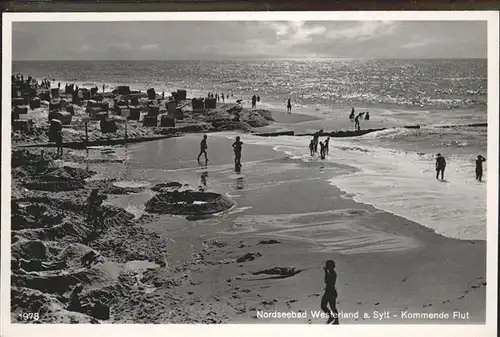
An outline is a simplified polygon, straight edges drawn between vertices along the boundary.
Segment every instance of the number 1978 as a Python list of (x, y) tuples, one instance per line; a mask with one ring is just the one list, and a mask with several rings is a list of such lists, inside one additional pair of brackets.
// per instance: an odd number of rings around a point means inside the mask
[(39, 320), (40, 316), (39, 317), (39, 313), (35, 313), (30, 312), (26, 313), (22, 313), (18, 314), (18, 318), (21, 320)]

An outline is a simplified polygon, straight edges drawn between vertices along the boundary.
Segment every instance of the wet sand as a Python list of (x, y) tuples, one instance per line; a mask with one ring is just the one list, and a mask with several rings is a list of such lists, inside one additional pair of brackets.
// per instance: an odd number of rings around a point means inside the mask
[[(155, 270), (152, 279), (159, 284), (179, 279), (176, 285), (163, 290), (160, 286), (153, 294), (140, 294), (134, 299), (141, 303), (141, 308), (127, 306), (125, 300), (120, 306), (120, 320), (135, 321), (139, 311), (144, 317), (143, 322), (201, 322), (201, 316), (212, 317), (215, 322), (242, 323), (305, 323), (324, 324), (326, 319), (313, 317), (312, 311), (318, 314), (323, 285), (322, 265), (326, 259), (336, 260), (338, 277), (338, 310), (349, 313), (359, 312), (359, 318), (341, 318), (341, 324), (361, 323), (452, 324), (483, 323), (485, 319), (485, 265), (486, 245), (484, 241), (463, 241), (445, 238), (418, 224), (353, 201), (339, 190), (324, 182), (338, 174), (349, 172), (349, 167), (301, 163), (279, 156), (260, 158), (250, 165), (244, 165), (241, 175), (233, 172), (223, 153), (211, 151), (213, 160), (206, 169), (185, 167), (179, 171), (169, 169), (168, 177), (191, 176), (194, 182), (206, 172), (207, 188), (229, 195), (238, 204), (232, 209), (204, 220), (190, 221), (182, 217), (160, 216), (143, 225), (168, 243), (168, 267)], [(275, 267), (297, 268), (300, 272), (290, 277), (280, 278), (252, 274)], [(306, 317), (294, 319), (257, 318), (257, 312), (306, 312)], [(442, 313), (448, 313), (451, 319), (412, 319), (411, 313)], [(262, 147), (246, 147), (244, 151), (244, 159), (252, 157), (254, 152), (267, 153)], [(469, 313), (468, 319), (453, 319), (453, 312)], [(218, 148), (220, 139), (212, 139), (208, 148)], [(172, 309), (168, 312), (154, 310), (160, 304)], [(265, 240), (278, 240), (273, 244), (259, 244)], [(171, 296), (176, 298), (175, 305), (168, 306)], [(379, 319), (387, 310), (390, 316)], [(239, 257), (250, 260), (237, 263)]]

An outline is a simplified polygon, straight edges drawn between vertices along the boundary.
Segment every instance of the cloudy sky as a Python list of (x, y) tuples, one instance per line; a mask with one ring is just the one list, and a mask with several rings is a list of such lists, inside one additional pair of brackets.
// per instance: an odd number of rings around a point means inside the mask
[(12, 60), (155, 60), (269, 58), (291, 59), (299, 58), (485, 58), (487, 54), (486, 22), (472, 21), (312, 21), (305, 22), (291, 21), (203, 22), (170, 22), (14, 22), (12, 26)]

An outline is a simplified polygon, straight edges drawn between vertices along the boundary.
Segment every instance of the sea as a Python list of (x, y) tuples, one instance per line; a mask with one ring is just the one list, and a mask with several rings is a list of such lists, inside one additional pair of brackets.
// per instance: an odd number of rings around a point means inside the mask
[[(321, 176), (325, 183), (341, 190), (347, 197), (416, 222), (448, 237), (466, 240), (486, 240), (486, 195), (488, 176), (486, 161), (482, 183), (475, 180), (475, 160), (478, 154), (487, 156), (487, 59), (363, 60), (318, 60), (248, 60), (222, 61), (45, 61), (13, 62), (13, 74), (20, 73), (42, 79), (54, 80), (53, 84), (75, 83), (80, 86), (111, 90), (120, 85), (129, 85), (131, 89), (144, 91), (150, 88), (167, 94), (178, 89), (187, 89), (188, 97), (205, 96), (209, 92), (223, 94), (229, 103), (241, 99), (247, 108), (252, 95), (259, 95), (258, 108), (286, 111), (286, 101), (290, 98), (293, 106), (292, 113), (311, 115), (316, 119), (292, 125), (273, 125), (278, 129), (292, 129), (298, 132), (330, 131), (355, 128), (348, 117), (353, 107), (358, 112), (370, 112), (370, 120), (361, 120), (361, 128), (387, 128), (358, 137), (334, 138), (330, 141), (329, 156), (323, 161), (308, 154), (309, 137), (288, 136), (267, 138), (252, 136), (243, 137), (246, 144), (265, 146), (295, 161), (340, 164), (352, 169)], [(443, 182), (435, 179), (434, 163), (437, 152), (446, 157), (447, 165)], [(151, 145), (136, 145), (135, 149), (146, 151)], [(223, 134), (216, 137), (233, 137)], [(416, 125), (420, 128), (405, 128)]]

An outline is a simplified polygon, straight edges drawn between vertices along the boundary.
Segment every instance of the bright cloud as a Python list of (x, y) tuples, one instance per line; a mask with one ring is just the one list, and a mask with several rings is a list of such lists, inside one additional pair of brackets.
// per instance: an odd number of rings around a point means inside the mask
[(367, 21), (356, 24), (353, 28), (339, 29), (334, 29), (329, 31), (326, 35), (327, 38), (332, 40), (345, 39), (351, 39), (361, 41), (384, 37), (395, 33), (397, 26), (397, 22), (383, 21)]

